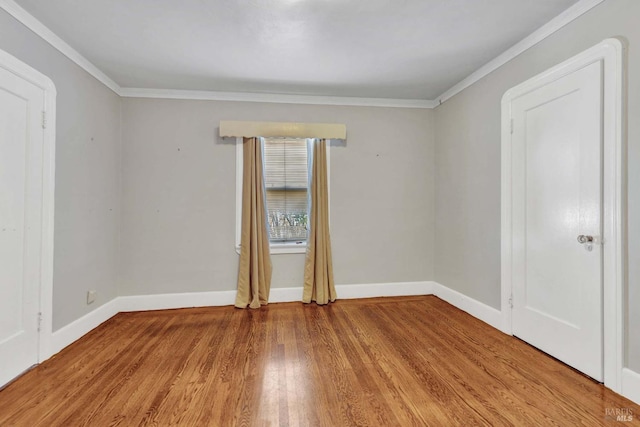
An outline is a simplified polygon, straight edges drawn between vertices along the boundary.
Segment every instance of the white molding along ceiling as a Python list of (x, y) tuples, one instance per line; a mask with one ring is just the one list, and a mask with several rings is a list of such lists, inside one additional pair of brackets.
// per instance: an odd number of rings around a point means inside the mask
[(582, 0), (560, 14), (531, 34), (483, 66), (455, 85), (438, 97), (436, 101), (438, 105), (444, 102), (489, 74), (516, 57), (528, 49), (534, 46), (557, 31), (604, 1), (605, 0)]
[(299, 104), (326, 105), (357, 106), (409, 108), (418, 108), (429, 109), (434, 108), (438, 105), (437, 101), (428, 100), (378, 98), (340, 97), (331, 96), (280, 94), (237, 92), (204, 91), (161, 89), (131, 88), (121, 88), (118, 94), (122, 97), (197, 100), (230, 101)]
[(0, 0), (0, 7), (16, 19), (75, 63), (109, 88), (119, 94), (121, 87), (72, 47), (54, 33), (47, 27), (12, 0)]
[(96, 66), (13, 0), (0, 0), (0, 7), (117, 94), (123, 97), (206, 100), (304, 104), (360, 106), (411, 108), (434, 108), (539, 42), (599, 4), (605, 0), (580, 0), (534, 32), (456, 84), (433, 100), (425, 99), (406, 99), (326, 96), (244, 92), (209, 91), (122, 87)]

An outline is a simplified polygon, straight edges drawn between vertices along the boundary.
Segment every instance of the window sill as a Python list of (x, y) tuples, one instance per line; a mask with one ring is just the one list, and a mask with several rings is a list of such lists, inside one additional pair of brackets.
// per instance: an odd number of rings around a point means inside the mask
[[(306, 242), (298, 244), (299, 243), (281, 243), (283, 244), (276, 243), (270, 245), (270, 254), (274, 255), (283, 254), (289, 254), (306, 253), (307, 246)], [(236, 246), (236, 252), (240, 255), (240, 246)]]

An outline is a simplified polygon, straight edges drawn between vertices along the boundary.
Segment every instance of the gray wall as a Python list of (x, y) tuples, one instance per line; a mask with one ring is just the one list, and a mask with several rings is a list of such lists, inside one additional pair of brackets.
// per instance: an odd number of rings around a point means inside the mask
[[(330, 122), (346, 123), (348, 135), (347, 144), (330, 148), (330, 193), (331, 225), (335, 278), (338, 284), (374, 283), (430, 280), (433, 276), (433, 144), (433, 110), (198, 101), (141, 99), (123, 99), (123, 200), (120, 295), (232, 290), (236, 287), (238, 256), (235, 250), (235, 141), (218, 139), (219, 120)], [(274, 267), (272, 287), (293, 287), (302, 285), (304, 254), (272, 255)]]
[[(219, 119), (336, 122), (348, 124), (348, 143), (331, 149), (331, 209), (336, 281), (341, 284), (434, 280), (498, 309), (500, 305), (500, 101), (505, 90), (610, 36), (622, 36), (629, 41), (628, 159), (629, 175), (629, 290), (628, 366), (640, 372), (640, 306), (634, 302), (640, 300), (640, 120), (640, 28), (637, 24), (640, 8), (638, 0), (608, 0), (434, 110), (401, 109), (194, 101), (122, 99), (0, 9), (0, 47), (50, 77), (57, 86), (56, 218), (54, 276), (54, 331), (119, 295), (234, 290), (238, 257), (234, 249), (235, 146), (216, 137)], [(274, 255), (274, 287), (300, 286), (304, 255)], [(98, 301), (87, 307), (85, 297), (87, 289), (98, 289)]]
[(500, 100), (505, 91), (525, 80), (612, 36), (622, 36), (629, 42), (628, 65), (628, 215), (629, 242), (628, 339), (627, 365), (636, 372), (640, 371), (640, 263), (640, 119), (640, 26), (637, 21), (640, 14), (640, 0), (608, 0), (443, 104), (435, 110), (436, 135), (436, 191), (435, 280), (447, 286), (496, 308), (500, 308)]
[[(0, 49), (4, 50), (51, 78), (57, 87), (55, 242), (53, 310), (53, 329), (58, 329), (115, 297), (117, 293), (117, 256), (120, 189), (119, 176), (121, 151), (120, 100), (118, 96), (21, 24), (0, 8)], [(98, 300), (89, 307), (86, 303), (86, 293), (90, 288), (98, 291)]]

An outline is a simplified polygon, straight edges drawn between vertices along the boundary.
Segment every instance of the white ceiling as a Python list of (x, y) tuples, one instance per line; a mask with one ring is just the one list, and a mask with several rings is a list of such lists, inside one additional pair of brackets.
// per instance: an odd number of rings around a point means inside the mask
[(24, 8), (122, 87), (378, 98), (413, 99), (433, 99), (565, 10), (579, 0), (88, 0), (15, 0)]

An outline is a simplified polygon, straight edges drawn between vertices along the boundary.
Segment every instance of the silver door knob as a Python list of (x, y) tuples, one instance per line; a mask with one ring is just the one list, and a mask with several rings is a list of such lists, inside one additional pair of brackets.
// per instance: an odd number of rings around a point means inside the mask
[(594, 239), (593, 236), (587, 235), (580, 235), (577, 237), (577, 241), (582, 244), (587, 243), (593, 243)]

